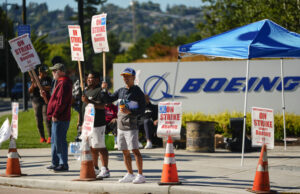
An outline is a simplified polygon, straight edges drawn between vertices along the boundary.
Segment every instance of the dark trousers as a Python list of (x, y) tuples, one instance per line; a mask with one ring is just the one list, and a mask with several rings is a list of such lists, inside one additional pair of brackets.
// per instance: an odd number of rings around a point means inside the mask
[(40, 136), (40, 137), (45, 138), (44, 128), (43, 121), (45, 122), (47, 130), (48, 136), (49, 137), (51, 137), (51, 121), (48, 121), (47, 118), (47, 104), (40, 102), (32, 102), (33, 110), (34, 108), (36, 122), (37, 126)]
[(144, 127), (146, 138), (146, 139), (150, 139), (152, 142), (154, 135), (155, 131), (156, 133), (156, 128), (153, 123), (152, 119), (144, 119)]

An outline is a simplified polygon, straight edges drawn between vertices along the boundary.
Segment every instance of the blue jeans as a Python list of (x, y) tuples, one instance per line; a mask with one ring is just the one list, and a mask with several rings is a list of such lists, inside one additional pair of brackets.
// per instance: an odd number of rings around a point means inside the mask
[(52, 160), (52, 164), (56, 166), (61, 165), (62, 165), (67, 168), (68, 168), (68, 146), (66, 138), (67, 131), (69, 127), (69, 121), (59, 121), (55, 122), (52, 122), (51, 135), (51, 150)]

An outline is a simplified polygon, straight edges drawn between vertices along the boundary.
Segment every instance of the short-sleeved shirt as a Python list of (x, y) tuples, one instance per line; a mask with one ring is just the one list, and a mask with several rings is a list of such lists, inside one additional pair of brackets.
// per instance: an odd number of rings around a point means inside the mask
[[(85, 94), (89, 100), (95, 101), (97, 102), (104, 103), (102, 98), (101, 95), (101, 88), (102, 87), (98, 86), (95, 88), (87, 88), (89, 89), (85, 90)], [(96, 109), (95, 107), (95, 113), (94, 123), (94, 127), (99, 127), (105, 125), (106, 125), (105, 116), (105, 110), (103, 109)], [(83, 103), (82, 106), (82, 114), (83, 116), (85, 112), (85, 108), (87, 105), (87, 103)]]

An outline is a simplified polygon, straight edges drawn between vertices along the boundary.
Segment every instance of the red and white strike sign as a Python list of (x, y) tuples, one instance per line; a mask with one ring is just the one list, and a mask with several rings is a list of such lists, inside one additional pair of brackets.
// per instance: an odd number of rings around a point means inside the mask
[(158, 123), (157, 135), (160, 137), (172, 136), (175, 137), (180, 137), (180, 133), (182, 120), (182, 103), (180, 102), (160, 102), (159, 104)]
[(23, 73), (34, 69), (36, 65), (41, 64), (40, 60), (33, 46), (28, 34), (25, 34), (8, 41), (11, 47), (11, 51), (18, 65), (22, 72)]
[(81, 30), (79, 25), (69, 25), (68, 27), (70, 40), (71, 48), (72, 57), (72, 61), (84, 61), (83, 48), (83, 46), (81, 34)]
[(274, 147), (274, 117), (273, 110), (271, 109), (264, 108), (252, 107), (252, 128), (251, 132), (252, 138), (252, 146), (261, 146), (266, 143), (268, 149), (273, 149)]
[(93, 104), (88, 104), (85, 108), (84, 120), (82, 128), (82, 137), (88, 137), (92, 132), (94, 125), (95, 109)]
[(99, 14), (101, 15), (96, 15), (92, 17), (91, 28), (91, 32), (93, 48), (95, 53), (108, 52), (109, 52), (109, 49), (107, 37), (106, 22), (106, 18), (107, 14)]
[(19, 107), (19, 103), (17, 102), (13, 102), (12, 105), (12, 123), (11, 121), (12, 137), (15, 139), (19, 138), (18, 137), (18, 117)]

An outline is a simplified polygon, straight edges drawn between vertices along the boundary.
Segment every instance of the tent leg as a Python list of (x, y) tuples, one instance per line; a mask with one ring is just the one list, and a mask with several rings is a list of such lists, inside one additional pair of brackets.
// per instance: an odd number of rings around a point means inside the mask
[(247, 107), (247, 103), (248, 87), (249, 71), (249, 65), (250, 61), (248, 58), (247, 62), (246, 73), (246, 77), (245, 86), (246, 84), (245, 92), (244, 109), (243, 127), (242, 146), (242, 151), (241, 162), (241, 166), (243, 166), (244, 160), (244, 151), (245, 143), (246, 127), (246, 121)]
[(283, 73), (284, 75), (283, 68), (283, 60), (281, 57), (281, 79), (282, 93), (281, 91), (282, 97), (282, 108), (283, 120), (284, 136), (284, 150), (286, 150), (286, 127), (285, 123), (286, 125), (285, 118), (285, 105), (284, 90), (284, 78)]
[(172, 99), (173, 102), (175, 99), (175, 94), (176, 86), (177, 82), (178, 72), (180, 61), (182, 57), (179, 55), (178, 58), (178, 62), (177, 63), (175, 76), (174, 85)]

